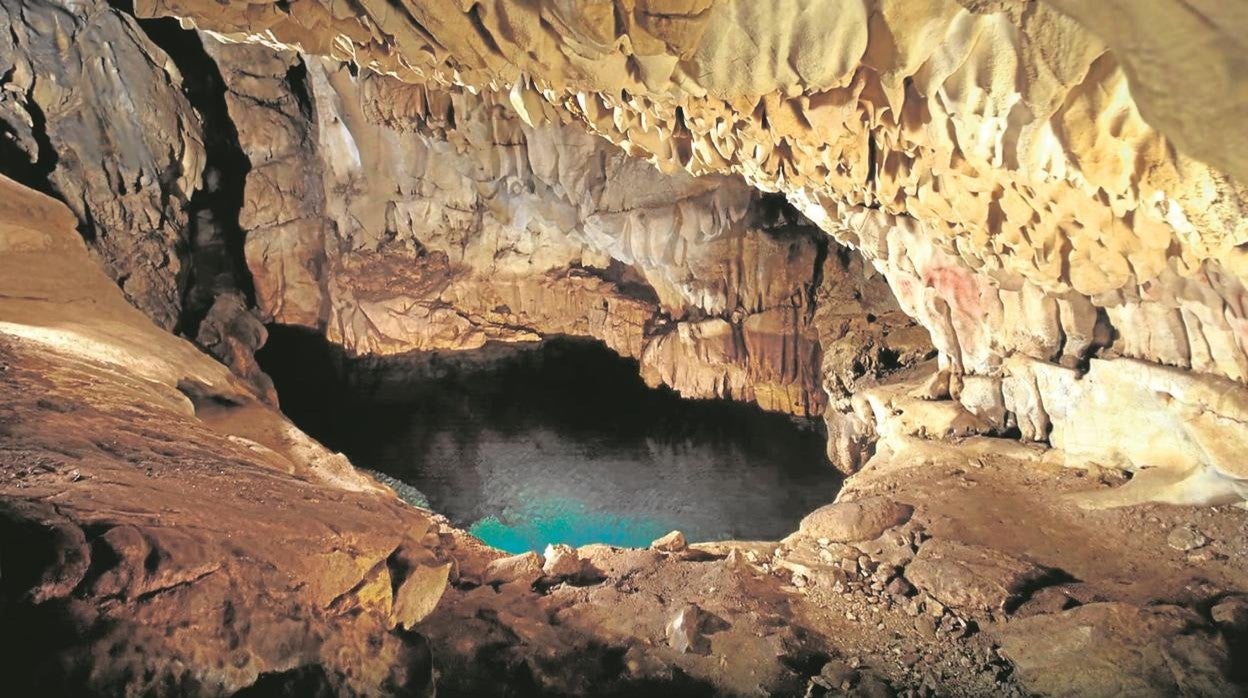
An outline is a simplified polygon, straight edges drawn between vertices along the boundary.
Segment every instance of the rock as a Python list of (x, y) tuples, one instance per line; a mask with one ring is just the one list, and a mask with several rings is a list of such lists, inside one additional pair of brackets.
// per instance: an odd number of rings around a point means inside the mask
[(524, 584), (531, 585), (543, 576), (543, 559), (536, 553), (531, 551), (522, 554), (501, 558), (494, 560), (487, 566), (483, 579), (483, 583), (495, 585), (518, 582)]
[(897, 576), (887, 583), (886, 587), (886, 591), (891, 595), (899, 598), (908, 597), (914, 594), (915, 590), (912, 584), (903, 577)]
[(1211, 616), (1219, 628), (1229, 635), (1239, 635), (1248, 634), (1248, 596), (1242, 595), (1234, 595), (1223, 598), (1211, 608)]
[[(188, 99), (190, 82), (185, 83), (175, 62), (142, 31), (135, 19), (100, 0), (33, 0), (0, 8), (0, 30), (11, 43), (0, 46), (0, 75), (8, 75), (0, 102), (0, 131), (26, 134), (0, 169), (20, 178), (23, 163), (38, 171), (46, 166), (45, 184), (73, 210), (83, 233), (109, 274), (122, 288), (128, 300), (166, 330), (177, 325), (189, 270), (185, 265), (190, 225), (187, 213), (206, 162), (201, 119)], [(127, 109), (128, 118), (116, 118), (118, 107)], [(177, 40), (198, 43), (194, 33)]]
[(845, 689), (857, 679), (858, 673), (856, 669), (850, 667), (844, 660), (832, 659), (825, 663), (820, 671), (819, 677), (827, 688), (834, 690)]
[(672, 531), (667, 534), (652, 542), (650, 548), (663, 552), (676, 553), (686, 550), (687, 546), (686, 540), (683, 533), (679, 531)]
[[(1244, 113), (1240, 59), (1241, 13), (1191, 9), (1191, 3), (965, 0), (960, 5), (998, 10), (970, 16), (952, 2), (914, 12), (800, 11), (788, 3), (700, 4), (657, 2), (637, 21), (605, 21), (601, 3), (573, 3), (553, 21), (544, 3), (512, 4), (507, 11), (451, 12), (433, 28), (418, 12), (383, 17), (315, 0), (281, 21), (243, 0), (138, 3), (141, 12), (171, 14), (258, 44), (327, 48), (415, 85), (309, 58), (299, 94), (273, 101), (309, 105), (317, 127), (252, 139), (315, 151), (307, 196), (256, 196), (282, 213), (292, 198), (325, 204), (275, 235), (246, 238), (264, 312), (285, 314), (291, 298), (321, 287), (342, 290), (313, 323), (356, 353), (466, 347), (564, 332), (595, 337), (638, 359), (649, 382), (673, 385), (687, 394), (741, 397), (790, 412), (825, 413), (834, 459), (853, 470), (888, 427), (888, 410), (848, 405), (850, 397), (902, 354), (907, 365), (934, 347), (954, 397), (964, 392), (981, 419), (945, 400), (918, 405), (922, 430), (961, 435), (1011, 414), (1022, 437), (1066, 447), (1099, 462), (1146, 466), (1160, 452), (1193, 481), (1146, 498), (1242, 501), (1244, 427), (1242, 393), (1248, 359), (1240, 335), (1246, 309), (1226, 300), (1248, 277), (1238, 249), (1248, 145), (1231, 127)], [(872, 332), (875, 282), (818, 306), (808, 327), (777, 300), (805, 296), (817, 258), (808, 242), (787, 251), (760, 236), (737, 233), (810, 221), (859, 254), (888, 282), (897, 304), (922, 324), (919, 342), (889, 340), (909, 332)], [(861, 121), (859, 113), (879, 106), (876, 91), (845, 87), (869, 72), (887, 86), (890, 122)], [(741, 174), (757, 186), (788, 198), (795, 212), (763, 200), (745, 224)], [(294, 191), (289, 178), (256, 174), (247, 188)], [(37, 71), (0, 68), (20, 95)], [(1064, 133), (1060, 146), (1035, 147), (1019, 134)], [(624, 285), (591, 276), (610, 265), (629, 272)], [(230, 90), (245, 98), (254, 73), (238, 72)], [(963, 376), (990, 376), (995, 383), (962, 390)], [(955, 75), (977, 89), (939, 91)], [(1014, 359), (1038, 362), (1045, 377), (1011, 364)], [(1087, 362), (1088, 357), (1113, 344), (1115, 359)], [(844, 139), (875, 143), (883, 150), (845, 147)], [(677, 316), (676, 331), (644, 330)], [(518, 73), (550, 88), (515, 84)], [(647, 67), (620, 70), (641, 54)], [(1052, 249), (1074, 251), (1054, 264)], [(1140, 429), (1161, 420), (1176, 429)], [(1208, 263), (1211, 275), (1187, 273)]]
[[(0, 668), (6, 695), (232, 695), (252, 688), (264, 695), (301, 675), (294, 695), (431, 695), (432, 658), (422, 636), (410, 631), (442, 601), (454, 557), (470, 557), (443, 544), (429, 514), (408, 506), (299, 431), (279, 411), (257, 399), (229, 370), (192, 344), (161, 329), (127, 301), (82, 240), (75, 216), (64, 205), (0, 177), (0, 474)], [(62, 8), (55, 22), (69, 22)], [(0, 48), (0, 63), (12, 56)]]
[(947, 606), (967, 612), (993, 612), (1010, 611), (1039, 582), (1052, 574), (1050, 570), (995, 550), (944, 539), (932, 539), (923, 544), (913, 561), (906, 570), (906, 577), (913, 584)]
[(585, 568), (585, 562), (580, 557), (576, 549), (564, 544), (551, 544), (546, 547), (544, 556), (545, 560), (542, 570), (545, 576), (555, 579), (578, 579)]
[(668, 644), (679, 653), (691, 653), (704, 654), (709, 651), (709, 643), (702, 635), (702, 626), (704, 619), (703, 611), (695, 604), (690, 603), (681, 607), (670, 620), (665, 629)]
[[(221, 139), (242, 150), (229, 215), (256, 288), (208, 306), (202, 344), (266, 394), (248, 354), (262, 340), (261, 320), (307, 326), (355, 355), (466, 349), (563, 333), (594, 338), (637, 360), (645, 380), (694, 396), (745, 399), (784, 413), (826, 416), (830, 451), (846, 469), (902, 443), (1011, 427), (1068, 459), (1147, 467), (1114, 497), (1176, 473), (1192, 474), (1132, 497), (1212, 505), (1243, 500), (1248, 429), (1244, 223), (1245, 131), (1220, 127), (1243, 120), (1242, 14), (1210, 3), (965, 0), (955, 3), (871, 3), (647, 2), (613, 15), (605, 2), (404, 3), (411, 12), (321, 0), (268, 4), (243, 0), (106, 3), (97, 0), (15, 0), (0, 12), (0, 167), (62, 197), (114, 281), (162, 327), (177, 326), (186, 278), (216, 276), (190, 249), (224, 245), (226, 221), (205, 215)], [(399, 632), (426, 612), (444, 581), (438, 538), (406, 541), (402, 532), (421, 524), (231, 381), (211, 362), (128, 316), (100, 284), (64, 283), (74, 260), (52, 260), (16, 287), (27, 251), (43, 246), (50, 215), (33, 225), (6, 227), (0, 279), (4, 362), (23, 374), (15, 396), (0, 389), (6, 411), (29, 409), (28, 393), (70, 391), (80, 416), (2, 416), (6, 496), (58, 503), (3, 539), (38, 530), (54, 569), (20, 569), (39, 583), (18, 591), (67, 610), (78, 627), (124, 639), (153, 619), (151, 659), (123, 646), (119, 683), (82, 692), (144, 694), (206, 672), (223, 694), (304, 669), (332, 674), (342, 692), (372, 693), (420, 651)], [(1041, 572), (1010, 556), (931, 542), (905, 574), (958, 610), (1005, 610), (1024, 597)], [(931, 352), (940, 377), (917, 404), (863, 389)], [(824, 517), (862, 541), (890, 517), (862, 500)], [(123, 6), (223, 31), (233, 44), (132, 20)], [(1169, 545), (1188, 553), (1208, 543), (1199, 530), (1173, 531)], [(843, 567), (884, 586), (876, 558)], [(950, 485), (971, 492), (992, 474), (977, 467)], [(1191, 656), (1183, 644), (1159, 654), (1175, 672)], [(46, 207), (17, 200), (5, 187), (5, 215)], [(527, 582), (532, 559), (492, 572)], [(68, 650), (89, 658), (112, 651), (102, 639)], [(540, 615), (515, 635), (527, 642), (549, 629)], [(1185, 560), (1215, 567), (1220, 545)], [(198, 84), (209, 84), (213, 102), (188, 103)], [(431, 555), (409, 570), (409, 546)], [(26, 443), (53, 432), (62, 443)], [(292, 620), (273, 631), (271, 614)]]
[(745, 572), (750, 571), (750, 564), (746, 557), (739, 548), (733, 547), (724, 560), (729, 569), (739, 572)]
[(964, 637), (971, 633), (971, 626), (963, 619), (954, 615), (945, 615), (940, 620), (938, 624), (938, 630), (945, 635), (956, 637)]
[[(516, 100), (496, 92), (413, 85), (367, 70), (355, 77), (343, 63), (260, 46), (231, 44), (210, 46), (227, 86), (226, 101), (251, 167), (240, 217), (260, 311), (277, 321), (319, 329), (353, 353), (395, 354), (415, 350), (472, 350), (491, 340), (530, 341), (548, 333), (592, 337), (637, 360), (646, 382), (673, 386), (686, 395), (748, 400), (778, 411), (807, 415), (822, 414), (825, 400), (813, 321), (794, 322), (781, 304), (822, 276), (828, 303), (851, 310), (852, 332), (828, 323), (847, 348), (826, 361), (851, 376), (855, 360), (887, 342), (887, 328), (914, 325), (889, 300), (883, 279), (854, 273), (839, 261), (821, 265), (816, 238), (773, 239), (759, 228), (769, 224), (757, 205), (737, 206), (760, 196), (737, 177), (694, 177), (680, 170), (657, 171), (575, 124), (535, 123), (515, 111)], [(665, 248), (673, 220), (686, 221), (681, 252)], [(671, 331), (645, 332), (646, 326), (667, 325), (674, 308), (683, 308)], [(619, 285), (598, 272), (609, 265), (627, 274)], [(513, 157), (519, 153), (542, 166), (516, 168)], [(288, 70), (306, 71), (307, 81), (287, 81)], [(748, 308), (730, 321), (721, 317), (728, 308)], [(908, 363), (916, 352), (897, 350), (898, 361)], [(646, 255), (630, 252), (634, 244), (650, 248)], [(291, 180), (311, 188), (296, 194)], [(329, 304), (326, 289), (341, 289)]]
[(1028, 617), (1046, 614), (1057, 613), (1079, 605), (1079, 601), (1068, 594), (1062, 586), (1054, 586), (1041, 588), (1033, 594), (1013, 612), (1018, 617)]
[(1180, 525), (1172, 529), (1167, 537), (1167, 544), (1173, 549), (1186, 552), (1200, 548), (1208, 544), (1208, 540), (1206, 536), (1190, 525)]
[(1027, 691), (1044, 695), (1237, 696), (1242, 694), (1230, 681), (1231, 662), (1226, 644), (1198, 615), (1182, 607), (1160, 605), (1143, 608), (1123, 603), (1093, 603), (1063, 612), (1018, 620), (997, 628), (1002, 654), (1014, 664), (1016, 673)]
[(275, 407), (278, 403), (276, 390), (271, 379), (261, 369), (255, 359), (255, 353), (267, 341), (267, 331), (254, 312), (248, 309), (241, 293), (234, 291), (219, 294), (200, 323), (195, 342), (232, 370), (232, 372), (248, 383), (258, 397)]
[(823, 538), (832, 542), (843, 543), (875, 539), (889, 529), (907, 522), (913, 513), (913, 507), (882, 497), (869, 497), (851, 502), (837, 502), (820, 508), (805, 517), (801, 522), (799, 530), (802, 534), (815, 538)]
[(402, 569), (402, 577), (396, 577), (393, 571), (391, 576), (393, 599), (393, 608), (392, 615), (397, 625), (410, 630), (433, 611), (446, 589), (452, 564), (448, 563), (435, 566), (426, 554), (414, 557), (424, 564), (413, 564), (412, 560), (405, 561)]
[(882, 678), (872, 673), (864, 673), (859, 680), (858, 684), (850, 691), (848, 695), (855, 698), (893, 698), (895, 693), (890, 685)]

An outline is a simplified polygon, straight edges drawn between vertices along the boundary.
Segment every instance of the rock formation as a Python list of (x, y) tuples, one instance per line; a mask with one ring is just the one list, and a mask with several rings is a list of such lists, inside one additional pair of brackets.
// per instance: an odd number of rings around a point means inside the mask
[(0, 455), (0, 552), (4, 555), (2, 661), (10, 690), (17, 695), (229, 695), (253, 685), (301, 687), (304, 692), (368, 693), (378, 687), (419, 693), (432, 683), (428, 647), (412, 627), (438, 603), (451, 566), (430, 515), (405, 506), (260, 402), (222, 365), (148, 322), (90, 260), (67, 207), (0, 177), (0, 414), (4, 424)]
[[(663, 175), (577, 127), (553, 124), (532, 127), (488, 95), (408, 85), (379, 75), (357, 75), (346, 65), (253, 46), (209, 43), (227, 84), (229, 107), (252, 165), (240, 222), (248, 232), (246, 251), (261, 311), (271, 320), (323, 330), (329, 339), (360, 355), (478, 348), (488, 341), (532, 341), (547, 334), (587, 335), (641, 362), (643, 377), (695, 397), (733, 397), (799, 415), (823, 413), (823, 374), (836, 375), (838, 399), (885, 353), (911, 358), (926, 351), (925, 340), (901, 314), (879, 278), (867, 278), (859, 264), (827, 253), (827, 243), (781, 201), (761, 195), (736, 178)], [(878, 318), (855, 329), (856, 350), (843, 352), (835, 366), (821, 367), (819, 345), (847, 337), (846, 329), (816, 314), (820, 306), (838, 306), (837, 317)]]
[(114, 11), (103, 1), (70, 4), (5, 0), (0, 38), (0, 131), (6, 172), (57, 196), (74, 210), (81, 230), (127, 297), (160, 325), (173, 329), (179, 316), (186, 275), (185, 260), (189, 242), (187, 205), (200, 186), (205, 157), (200, 117), (181, 92), (183, 76), (129, 16)]
[[(955, 399), (974, 375), (968, 409), (1005, 405), (1005, 425), (1036, 441), (1078, 426), (1051, 406), (1063, 401), (1062, 384), (1106, 397), (1125, 365), (1106, 366), (1083, 376), (1089, 357), (1122, 357), (1189, 370), (1182, 389), (1148, 372), (1154, 394), (1220, 392), (1218, 378), (1245, 379), (1242, 193), (1231, 156), (1210, 159), (1227, 163), (1229, 175), (1191, 158), (1144, 119), (1133, 95), (1142, 92), (1152, 110), (1161, 106), (1139, 54), (1160, 42), (1143, 28), (1144, 43), (1119, 55), (1096, 32), (1122, 37), (1100, 14), (1041, 2), (955, 3), (848, 2), (773, 5), (741, 1), (682, 4), (546, 3), (406, 3), (403, 14), (363, 7), (347, 14), (310, 0), (280, 5), (237, 3), (201, 7), (193, 0), (140, 3), (139, 13), (176, 15), (237, 39), (294, 45), (422, 85), (458, 84), (505, 100), (531, 127), (576, 124), (669, 171), (682, 168), (695, 174), (738, 173), (757, 188), (782, 191), (811, 221), (865, 256), (886, 277), (902, 308), (930, 331)], [(1187, 475), (1158, 496), (1184, 501), (1217, 501), (1240, 496), (1241, 466), (1204, 450), (1199, 433), (1183, 427), (1167, 438), (1164, 463), (1127, 453), (1110, 438), (1086, 457), (1136, 468), (1162, 466)], [(1131, 10), (1132, 26), (1169, 17), (1186, 31), (1170, 50), (1187, 55), (1212, 33), (1229, 36), (1242, 18), (1159, 2), (1153, 11)], [(1164, 413), (1187, 411), (1226, 425), (1222, 438), (1244, 448), (1237, 407), (1175, 396)], [(1207, 99), (1199, 114), (1227, 114), (1219, 106), (1234, 99), (1232, 40), (1217, 40), (1195, 64), (1216, 66), (1230, 92)], [(1164, 119), (1181, 142), (1207, 153), (1192, 128)], [(838, 432), (870, 433), (875, 426), (839, 419)]]
[[(1238, 127), (1248, 113), (1242, 10), (1177, 0), (688, 0), (404, 0), (388, 3), (315, 0), (2, 0), (0, 16), (0, 174), (0, 271), (0, 625), (39, 627), (34, 638), (4, 632), (4, 666), (30, 692), (230, 695), (242, 690), (366, 694), (430, 691), (434, 661), (449, 693), (709, 691), (953, 693), (1234, 695), (1245, 681), (1229, 659), (1244, 648), (1242, 512), (1223, 506), (1248, 502), (1248, 146)], [(431, 514), (412, 509), (287, 423), (255, 358), (269, 323), (307, 327), (359, 357), (457, 351), (566, 334), (596, 339), (637, 362), (644, 380), (696, 398), (728, 398), (826, 422), (830, 460), (855, 478), (786, 541), (635, 551), (584, 549), (505, 559)], [(863, 649), (851, 657), (837, 633), (856, 638)], [(552, 573), (577, 563), (595, 574)]]

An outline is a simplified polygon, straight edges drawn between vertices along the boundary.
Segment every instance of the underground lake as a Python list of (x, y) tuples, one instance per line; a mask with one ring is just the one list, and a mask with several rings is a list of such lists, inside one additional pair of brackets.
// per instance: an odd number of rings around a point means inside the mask
[(639, 377), (637, 364), (594, 342), (556, 338), (540, 344), (493, 346), (474, 351), (380, 358), (350, 358), (312, 333), (277, 325), (257, 358), (276, 384), (283, 409), (296, 424), (330, 448), (346, 454), (356, 466), (373, 471), (409, 501), (443, 514), (491, 545), (512, 552), (543, 549), (549, 543), (643, 546), (672, 529), (682, 530), (690, 541), (778, 539), (795, 530), (802, 516), (834, 499), (843, 478), (827, 463), (822, 425), (727, 401), (683, 399), (672, 390), (648, 388)]

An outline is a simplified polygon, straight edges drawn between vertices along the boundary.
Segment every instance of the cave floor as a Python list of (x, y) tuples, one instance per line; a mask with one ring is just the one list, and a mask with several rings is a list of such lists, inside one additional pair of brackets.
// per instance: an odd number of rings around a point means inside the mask
[[(1200, 695), (1239, 695), (1242, 689), (1225, 681), (1232, 653), (1244, 647), (1224, 645), (1208, 621), (1209, 608), (1245, 592), (1248, 513), (1235, 507), (1203, 509), (1157, 505), (1092, 510), (1080, 506), (1085, 494), (1122, 486), (1121, 474), (1064, 468), (1044, 449), (981, 437), (952, 445), (913, 441), (878, 457), (866, 471), (848, 480), (841, 501), (894, 497), (915, 507), (911, 520), (876, 539), (846, 546), (797, 534), (781, 542), (729, 542), (690, 546), (685, 553), (588, 547), (580, 549), (604, 578), (586, 586), (563, 584), (535, 591), (522, 584), (454, 586), (421, 629), (431, 637), (448, 695), (468, 695), (487, 689), (499, 677), (559, 692), (587, 694), (612, 685), (620, 665), (639, 680), (689, 681), (687, 688), (742, 695), (786, 695), (852, 689), (868, 696), (877, 683), (919, 695), (1109, 694), (1166, 695), (1191, 690)], [(935, 590), (961, 607), (948, 606), (909, 585), (889, 584), (884, 570), (913, 563), (915, 533), (923, 546), (938, 540), (1042, 569), (1045, 575), (1014, 586), (1008, 562), (971, 557), (951, 561), (967, 574), (940, 567), (952, 586)], [(684, 649), (666, 633), (667, 624), (692, 603), (705, 613), (703, 646)]]

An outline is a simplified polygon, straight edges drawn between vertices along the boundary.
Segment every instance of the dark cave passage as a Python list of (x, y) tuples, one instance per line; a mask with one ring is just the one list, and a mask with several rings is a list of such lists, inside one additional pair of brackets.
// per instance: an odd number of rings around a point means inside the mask
[(814, 421), (800, 421), (736, 402), (684, 400), (668, 389), (648, 389), (639, 377), (636, 362), (620, 358), (598, 343), (565, 339), (550, 340), (542, 345), (491, 347), (472, 352), (434, 354), (417, 358), (349, 359), (313, 333), (277, 326), (258, 359), (276, 383), (284, 411), (303, 429), (363, 467), (392, 476), (424, 493), (431, 507), (498, 548), (518, 552), (555, 543), (643, 546), (671, 529), (681, 529), (691, 541), (779, 538), (793, 531), (804, 514), (835, 499), (842, 477), (826, 462), (824, 434)]

